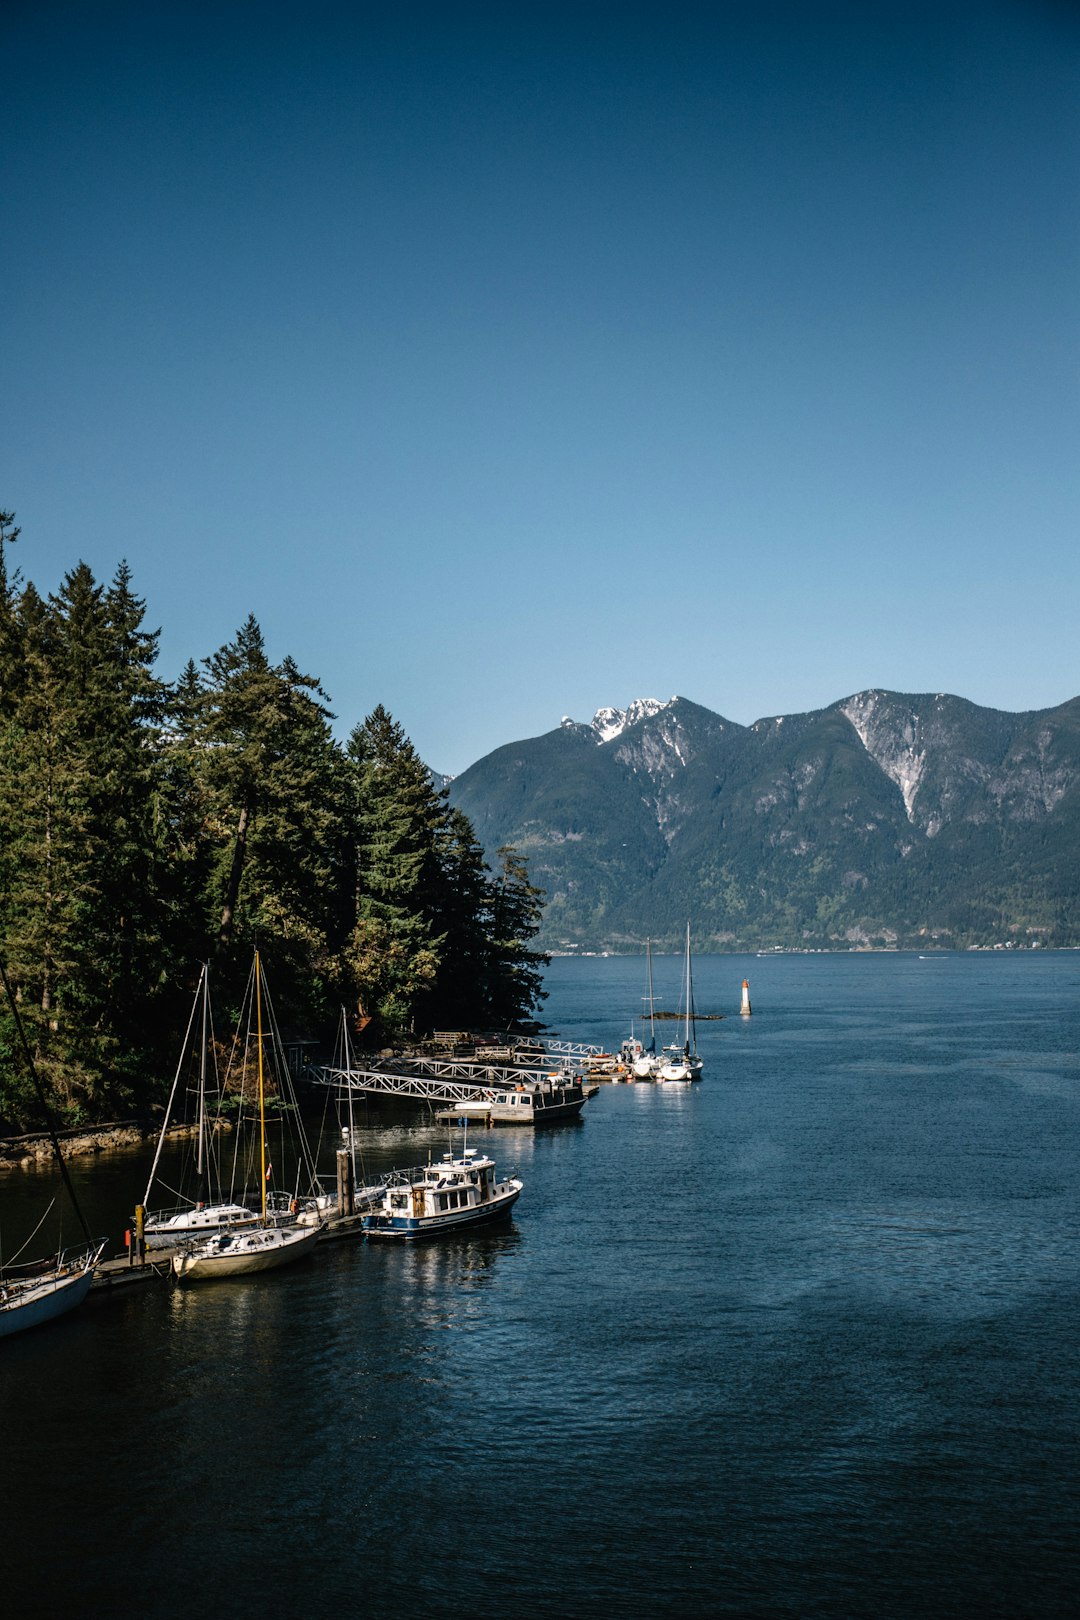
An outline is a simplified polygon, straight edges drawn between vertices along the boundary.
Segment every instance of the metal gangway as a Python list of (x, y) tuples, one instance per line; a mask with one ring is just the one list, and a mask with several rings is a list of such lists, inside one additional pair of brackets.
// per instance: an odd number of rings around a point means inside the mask
[(546, 1053), (554, 1057), (575, 1062), (584, 1062), (603, 1053), (603, 1048), (595, 1045), (552, 1039), (545, 1039), (540, 1043)]
[(527, 1079), (539, 1080), (550, 1079), (566, 1085), (579, 1077), (565, 1060), (554, 1073), (551, 1065), (495, 1064), (449, 1059), (418, 1058), (405, 1060), (384, 1060), (378, 1067), (328, 1066), (308, 1069), (312, 1082), (336, 1089), (339, 1095), (353, 1093), (398, 1097), (440, 1104), (450, 1104), (489, 1097), (494, 1090), (512, 1088)]

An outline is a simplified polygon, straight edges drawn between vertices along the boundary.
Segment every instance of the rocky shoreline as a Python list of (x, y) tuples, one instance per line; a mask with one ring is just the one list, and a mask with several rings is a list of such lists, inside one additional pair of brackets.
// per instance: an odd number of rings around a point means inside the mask
[[(154, 1133), (154, 1128), (141, 1125), (134, 1120), (57, 1133), (65, 1158), (85, 1157), (140, 1144)], [(52, 1142), (46, 1133), (36, 1133), (12, 1138), (0, 1138), (0, 1170), (32, 1168), (53, 1160)]]

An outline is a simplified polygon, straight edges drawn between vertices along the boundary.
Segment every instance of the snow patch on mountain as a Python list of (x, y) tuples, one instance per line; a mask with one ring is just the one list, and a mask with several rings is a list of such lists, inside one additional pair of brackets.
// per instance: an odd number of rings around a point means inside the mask
[(634, 699), (625, 710), (615, 707), (604, 707), (597, 710), (591, 723), (599, 744), (606, 743), (623, 734), (627, 729), (643, 719), (651, 718), (668, 708), (677, 699), (673, 698), (665, 701), (650, 698)]
[[(870, 755), (900, 790), (909, 822), (915, 822), (915, 800), (928, 763), (919, 716), (913, 711), (908, 714), (901, 728), (897, 728), (890, 695), (872, 690), (858, 694), (839, 706), (841, 711), (850, 722)], [(931, 835), (939, 829), (935, 826), (928, 829)], [(879, 710), (884, 721), (880, 723)]]

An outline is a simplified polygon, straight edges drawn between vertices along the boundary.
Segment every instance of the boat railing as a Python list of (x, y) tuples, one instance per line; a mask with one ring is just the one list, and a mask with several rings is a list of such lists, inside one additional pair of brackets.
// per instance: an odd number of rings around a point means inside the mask
[(99, 1239), (88, 1244), (84, 1242), (58, 1251), (52, 1255), (32, 1261), (5, 1264), (0, 1272), (0, 1283), (9, 1288), (27, 1285), (35, 1285), (52, 1276), (84, 1271), (98, 1260), (107, 1245), (107, 1239)]

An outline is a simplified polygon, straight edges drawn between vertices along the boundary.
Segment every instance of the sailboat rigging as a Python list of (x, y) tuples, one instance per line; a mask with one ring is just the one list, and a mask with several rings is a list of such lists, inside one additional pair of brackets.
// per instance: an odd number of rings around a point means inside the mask
[(650, 1043), (634, 1061), (632, 1066), (635, 1077), (641, 1079), (649, 1079), (654, 1077), (659, 1067), (659, 1061), (656, 1054), (655, 1001), (654, 997), (651, 943), (651, 937), (646, 941), (646, 996), (650, 1028)]
[(199, 1023), (195, 1166), (195, 1195), (178, 1208), (145, 1215), (144, 1232), (148, 1249), (170, 1248), (191, 1238), (255, 1224), (255, 1213), (238, 1200), (222, 1196), (220, 1186), (210, 1184), (219, 1180), (216, 1162), (211, 1152), (212, 1125), (207, 1113), (208, 1059), (213, 1042), (209, 990), (209, 963), (203, 963), (143, 1200), (143, 1208), (148, 1208), (158, 1176), (167, 1134), (174, 1123), (177, 1095), (185, 1065), (191, 1053), (191, 1038), (197, 1016)]
[(696, 1028), (695, 1024), (689, 920), (686, 929), (686, 938), (683, 983), (683, 1012), (684, 1038), (682, 1044), (674, 1044), (663, 1048), (663, 1059), (658, 1072), (658, 1079), (665, 1081), (688, 1081), (700, 1079), (703, 1071), (703, 1061), (696, 1051)]
[[(287, 1213), (275, 1213), (269, 1204), (268, 1185), (272, 1169), (267, 1150), (267, 1097), (263, 1011), (264, 979), (259, 949), (254, 951), (253, 992), (256, 1025), (257, 1095), (258, 1106), (260, 1186), (258, 1217), (247, 1228), (222, 1230), (188, 1245), (173, 1257), (172, 1266), (178, 1282), (240, 1275), (277, 1267), (311, 1253), (319, 1236), (319, 1221), (301, 1226), (295, 1219), (300, 1203), (295, 1197), (289, 1201)], [(300, 1126), (303, 1159), (310, 1172), (313, 1186), (318, 1186)], [(295, 1108), (295, 1099), (290, 1097), (286, 1105)]]

